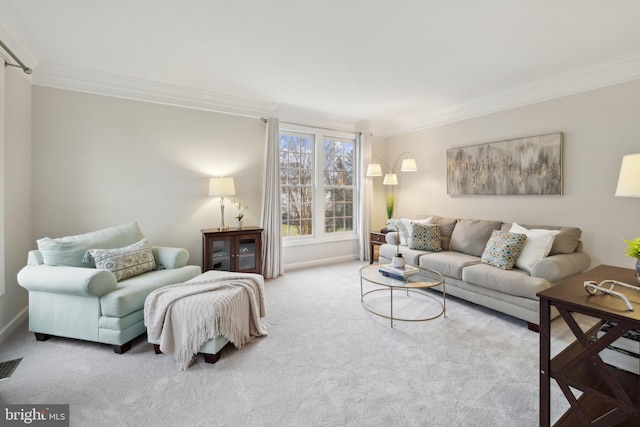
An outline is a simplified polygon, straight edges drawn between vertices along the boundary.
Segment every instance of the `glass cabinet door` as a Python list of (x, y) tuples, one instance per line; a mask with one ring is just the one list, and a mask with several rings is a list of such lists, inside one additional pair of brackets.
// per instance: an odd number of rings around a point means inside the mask
[(232, 257), (231, 246), (231, 239), (225, 239), (223, 240), (218, 240), (212, 241), (212, 247), (210, 252), (211, 260), (211, 269), (216, 270), (231, 271), (231, 261)]
[(255, 237), (238, 237), (238, 271), (242, 271), (255, 270), (257, 267), (257, 256), (256, 252), (257, 248), (256, 241)]

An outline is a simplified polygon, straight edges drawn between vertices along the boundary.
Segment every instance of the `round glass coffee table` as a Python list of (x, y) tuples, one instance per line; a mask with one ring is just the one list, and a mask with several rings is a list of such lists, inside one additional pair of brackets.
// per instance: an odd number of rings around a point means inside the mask
[[(374, 314), (389, 319), (393, 328), (393, 320), (413, 322), (431, 320), (442, 316), (446, 317), (446, 295), (444, 278), (442, 274), (432, 269), (420, 267), (418, 273), (402, 279), (384, 276), (380, 271), (380, 264), (371, 264), (360, 269), (361, 293), (361, 302), (364, 308)], [(426, 305), (433, 305), (433, 300), (437, 305), (436, 313), (409, 318), (394, 316), (394, 299), (410, 297), (410, 294), (418, 294), (420, 298), (411, 297), (411, 299)], [(371, 296), (380, 293), (389, 293), (383, 300), (385, 306), (388, 299), (389, 311), (384, 311), (372, 304)], [(442, 285), (442, 300), (421, 290), (431, 288)], [(374, 285), (373, 289), (365, 290), (365, 282)]]

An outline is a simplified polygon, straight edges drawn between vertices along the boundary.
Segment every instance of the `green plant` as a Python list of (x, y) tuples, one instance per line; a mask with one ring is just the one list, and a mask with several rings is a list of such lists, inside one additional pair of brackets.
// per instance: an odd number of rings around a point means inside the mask
[(392, 218), (395, 205), (395, 195), (396, 194), (392, 193), (386, 196), (386, 208), (387, 218), (390, 219)]
[(639, 258), (640, 258), (640, 237), (638, 237), (634, 240), (623, 240), (623, 242), (627, 244), (626, 250), (626, 254), (628, 257)]
[(242, 221), (245, 212), (248, 208), (248, 205), (242, 206), (241, 202), (233, 200), (232, 204), (237, 207), (238, 213), (235, 217), (237, 221)]

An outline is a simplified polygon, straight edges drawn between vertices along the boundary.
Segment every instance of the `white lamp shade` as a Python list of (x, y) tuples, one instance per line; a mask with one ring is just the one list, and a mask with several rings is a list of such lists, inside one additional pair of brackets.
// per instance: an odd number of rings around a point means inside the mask
[(402, 163), (401, 170), (402, 172), (417, 171), (417, 167), (415, 159), (409, 158), (408, 159), (404, 159)]
[(624, 197), (640, 197), (640, 154), (623, 155), (615, 196)]
[(234, 179), (229, 177), (227, 178), (220, 177), (218, 178), (210, 178), (209, 195), (214, 197), (218, 196), (222, 197), (227, 196), (236, 196), (235, 189)]
[(367, 176), (382, 176), (381, 164), (369, 164), (367, 170)]
[(385, 174), (383, 182), (384, 185), (398, 185), (397, 175), (395, 174)]

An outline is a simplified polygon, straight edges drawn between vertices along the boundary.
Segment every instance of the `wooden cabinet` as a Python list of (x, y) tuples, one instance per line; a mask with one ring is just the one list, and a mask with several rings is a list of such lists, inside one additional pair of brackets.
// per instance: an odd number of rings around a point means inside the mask
[(202, 234), (203, 248), (203, 259), (202, 266), (203, 272), (210, 270), (216, 270), (238, 272), (255, 273), (262, 274), (262, 233), (263, 229), (258, 227), (245, 227), (241, 229), (230, 229), (226, 230), (212, 229), (205, 229), (201, 230)]
[[(614, 290), (625, 295), (636, 309), (629, 312), (621, 298), (604, 294), (588, 295), (584, 288), (584, 281), (593, 281), (614, 280), (632, 285), (638, 285), (634, 270), (603, 265), (562, 282), (538, 294), (540, 302), (540, 426), (545, 427), (550, 425), (550, 379), (556, 380), (571, 406), (555, 425), (566, 426), (596, 425), (601, 426), (640, 426), (640, 376), (606, 365), (599, 356), (599, 352), (630, 329), (640, 329), (640, 293), (617, 285)], [(550, 315), (552, 306), (557, 308), (577, 340), (551, 358), (550, 337)], [(600, 320), (593, 328), (584, 332), (573, 317), (575, 312)], [(603, 321), (615, 322), (617, 326), (596, 339), (593, 338)], [(577, 398), (574, 390), (582, 394)]]
[(375, 252), (375, 247), (378, 246), (378, 247), (386, 243), (386, 232), (378, 232), (370, 231), (370, 264), (374, 262)]

